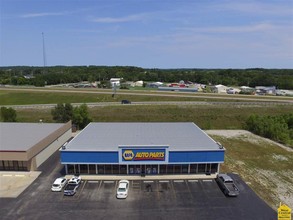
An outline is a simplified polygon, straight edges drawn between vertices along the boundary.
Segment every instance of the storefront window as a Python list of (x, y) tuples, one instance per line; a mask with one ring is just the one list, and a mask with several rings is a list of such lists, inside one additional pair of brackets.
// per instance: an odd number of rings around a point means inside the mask
[(112, 165), (105, 165), (105, 174), (112, 174), (113, 173), (112, 170)]
[(133, 165), (129, 165), (129, 174), (135, 174), (135, 166)]
[(112, 169), (113, 167), (113, 174), (119, 174), (119, 165), (113, 165)]
[(181, 165), (175, 165), (174, 168), (175, 169), (174, 172), (176, 174), (181, 174)]
[(67, 165), (68, 173), (69, 174), (74, 174), (75, 173), (74, 166), (74, 165), (69, 164)]
[(190, 173), (195, 173), (193, 174), (197, 173), (197, 164), (190, 164)]
[(200, 174), (205, 173), (206, 173), (206, 164), (198, 164), (198, 173), (202, 173)]
[(2, 162), (0, 159), (0, 170), (4, 170), (3, 160)]
[(211, 173), (216, 173), (218, 170), (218, 164), (211, 164)]
[(160, 171), (159, 169), (160, 174), (166, 174), (167, 172), (167, 166), (165, 165), (160, 165)]
[(127, 166), (125, 165), (120, 165), (120, 174), (127, 174)]
[(96, 174), (96, 165), (92, 164), (90, 164), (89, 167), (89, 173), (92, 174)]
[(183, 166), (182, 164), (182, 173), (187, 174), (188, 172), (188, 167), (189, 165), (188, 164), (184, 164)]
[(86, 164), (81, 164), (80, 167), (80, 173), (83, 174), (88, 174), (88, 165)]
[(158, 165), (152, 165), (152, 174), (158, 174)]
[(167, 165), (167, 174), (173, 174), (174, 172), (174, 165), (170, 164), (171, 165)]
[(98, 165), (98, 174), (105, 174), (104, 165)]

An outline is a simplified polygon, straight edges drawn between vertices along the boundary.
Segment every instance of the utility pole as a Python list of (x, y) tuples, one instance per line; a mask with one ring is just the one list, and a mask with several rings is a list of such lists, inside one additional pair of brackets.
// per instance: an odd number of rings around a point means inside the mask
[(42, 32), (43, 47), (43, 62), (44, 71), (45, 73), (45, 69), (47, 64), (46, 58), (45, 43), (44, 33)]

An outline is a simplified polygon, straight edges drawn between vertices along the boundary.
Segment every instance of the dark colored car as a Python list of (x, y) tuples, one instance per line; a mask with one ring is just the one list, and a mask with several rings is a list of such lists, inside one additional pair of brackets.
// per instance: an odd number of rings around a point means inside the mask
[(76, 192), (78, 188), (80, 185), (81, 181), (81, 177), (79, 176), (75, 176), (73, 177), (69, 180), (67, 185), (66, 186), (64, 190), (64, 195), (69, 196), (73, 196)]
[(123, 100), (122, 99), (121, 104), (131, 104), (131, 101), (127, 100)]

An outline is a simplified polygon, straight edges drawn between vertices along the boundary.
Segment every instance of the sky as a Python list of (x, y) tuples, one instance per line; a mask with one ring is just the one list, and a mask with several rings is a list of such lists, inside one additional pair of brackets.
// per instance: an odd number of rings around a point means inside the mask
[(0, 66), (45, 66), (65, 65), (69, 66), (86, 65), (109, 66), (134, 66), (146, 68), (287, 68), (293, 69), (293, 0), (0, 0)]

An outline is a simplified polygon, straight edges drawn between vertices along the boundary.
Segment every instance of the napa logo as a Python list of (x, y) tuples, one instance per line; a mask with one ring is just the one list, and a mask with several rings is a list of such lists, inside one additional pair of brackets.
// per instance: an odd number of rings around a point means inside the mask
[(134, 158), (134, 154), (132, 150), (125, 150), (122, 156), (123, 156), (124, 160), (127, 160), (128, 161), (133, 159)]

